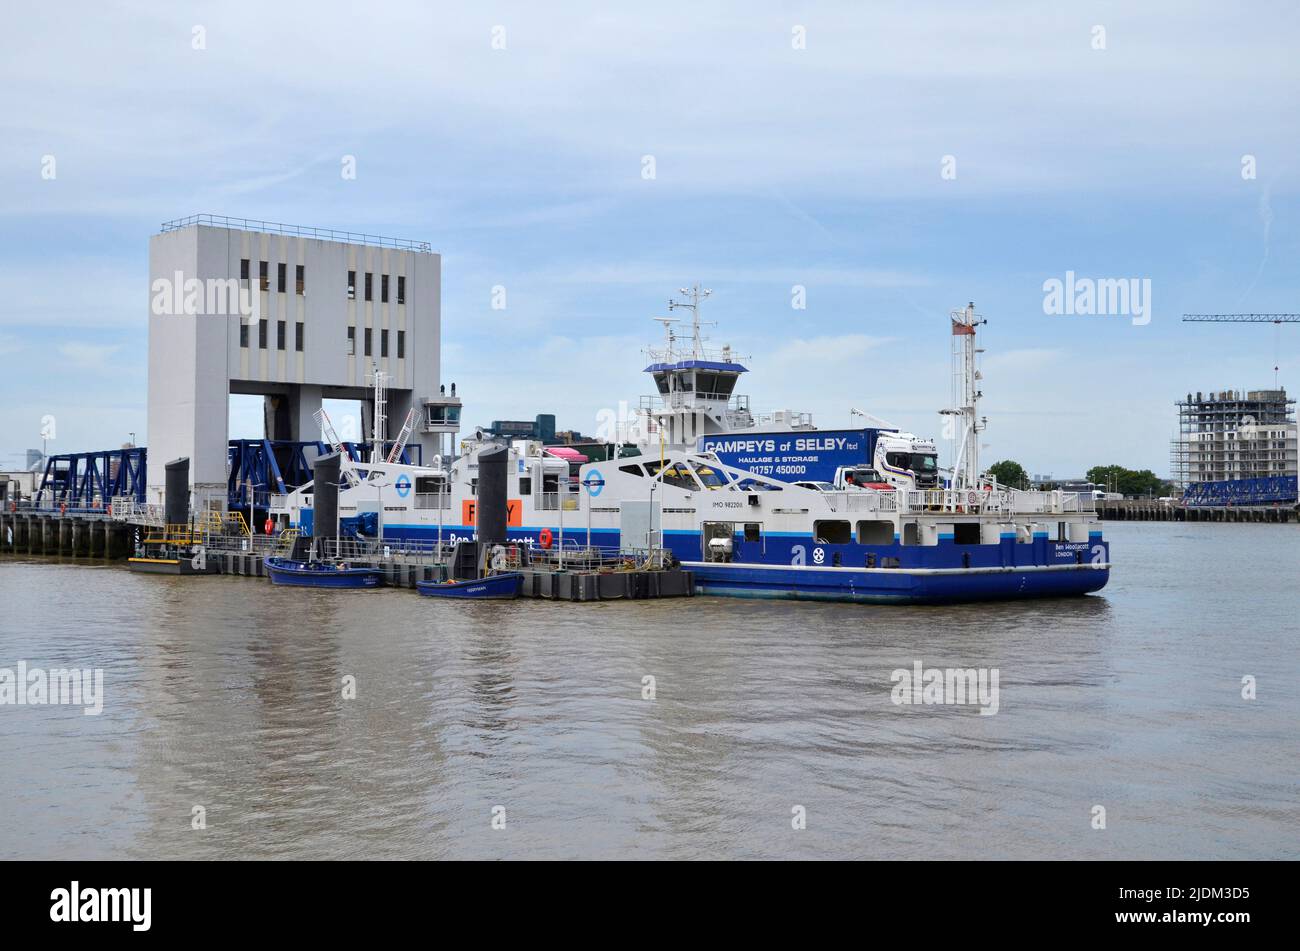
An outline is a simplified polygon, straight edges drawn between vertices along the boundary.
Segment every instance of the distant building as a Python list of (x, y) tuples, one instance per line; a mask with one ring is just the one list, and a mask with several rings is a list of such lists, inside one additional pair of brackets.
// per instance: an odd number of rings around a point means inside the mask
[(513, 439), (527, 439), (538, 440), (548, 444), (554, 442), (556, 437), (555, 418), (554, 414), (539, 414), (534, 421), (497, 420), (487, 427), (483, 427), (483, 431), (495, 435)]
[(1178, 401), (1179, 433), (1171, 442), (1171, 477), (1183, 488), (1188, 504), (1276, 504), (1296, 501), (1297, 425), (1294, 415), (1295, 402), (1281, 388), (1250, 391), (1230, 390), (1206, 393), (1198, 392)]
[(1177, 404), (1179, 411), (1179, 435), (1172, 441), (1171, 470), (1174, 479), (1181, 484), (1275, 477), (1294, 477), (1297, 473), (1297, 425), (1294, 415), (1295, 400), (1288, 398), (1284, 388), (1243, 392), (1234, 390), (1191, 394)]
[(41, 473), (31, 469), (0, 472), (0, 503), (9, 503), (32, 498), (40, 481)]

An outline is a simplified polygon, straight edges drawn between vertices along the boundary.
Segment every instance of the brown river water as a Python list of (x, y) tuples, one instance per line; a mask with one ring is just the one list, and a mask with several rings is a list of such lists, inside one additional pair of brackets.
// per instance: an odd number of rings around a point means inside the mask
[[(1107, 523), (1116, 568), (1106, 590), (1086, 598), (948, 607), (884, 607), (713, 599), (591, 604), (437, 602), (404, 590), (324, 592), (273, 587), (263, 578), (142, 576), (98, 563), (0, 558), (0, 667), (103, 669), (103, 713), (68, 705), (0, 705), (0, 857), (45, 858), (1300, 858), (1300, 530), (1295, 525)], [(976, 705), (895, 705), (890, 673), (914, 665), (998, 669), (998, 712), (981, 716)], [(1244, 676), (1256, 677), (1256, 699), (1242, 698)], [(1094, 828), (1095, 806), (1105, 807), (1105, 829)], [(355, 698), (344, 698), (344, 678), (355, 678)]]

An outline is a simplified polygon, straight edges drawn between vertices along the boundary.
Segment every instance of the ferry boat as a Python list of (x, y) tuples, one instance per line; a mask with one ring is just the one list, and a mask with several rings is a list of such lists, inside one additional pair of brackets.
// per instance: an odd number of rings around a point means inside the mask
[[(550, 551), (563, 564), (564, 553), (593, 548), (618, 548), (679, 563), (694, 573), (697, 593), (728, 596), (900, 604), (957, 602), (1087, 594), (1104, 588), (1110, 573), (1109, 551), (1089, 493), (1026, 491), (1000, 485), (978, 468), (979, 431), (976, 331), (982, 321), (970, 306), (951, 312), (957, 405), (943, 412), (954, 417), (960, 440), (954, 463), (944, 476), (933, 440), (883, 427), (859, 431), (871, 455), (842, 457), (830, 479), (806, 479), (809, 458), (822, 462), (825, 438), (805, 413), (756, 417), (732, 392), (745, 367), (727, 350), (707, 352), (700, 334), (699, 305), (707, 294), (697, 286), (678, 304), (692, 311), (690, 340), (679, 343), (671, 318), (662, 318), (667, 339), (646, 368), (659, 393), (637, 410), (637, 453), (574, 466), (566, 456), (532, 440), (509, 441), (508, 538)], [(475, 536), (477, 453), (502, 441), (481, 435), (461, 442), (457, 457), (425, 467), (394, 464), (376, 452), (368, 464), (343, 458), (339, 502), (341, 532), (346, 535), (376, 516), (383, 540), (414, 539), (451, 544)], [(311, 530), (311, 484), (279, 498), (272, 511), (281, 524)], [(762, 462), (732, 464), (707, 446), (720, 437), (762, 443)]]

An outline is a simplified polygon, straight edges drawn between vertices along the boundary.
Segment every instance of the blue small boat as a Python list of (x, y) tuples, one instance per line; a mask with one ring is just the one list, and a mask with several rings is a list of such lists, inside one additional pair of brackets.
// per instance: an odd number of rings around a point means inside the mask
[(519, 595), (523, 579), (523, 574), (516, 572), (491, 575), (477, 580), (441, 582), (423, 581), (415, 583), (419, 593), (424, 596), (460, 599), (513, 599)]
[(323, 562), (297, 561), (281, 557), (266, 557), (263, 562), (272, 584), (330, 588), (371, 588), (381, 586), (381, 573), (379, 569), (355, 567)]

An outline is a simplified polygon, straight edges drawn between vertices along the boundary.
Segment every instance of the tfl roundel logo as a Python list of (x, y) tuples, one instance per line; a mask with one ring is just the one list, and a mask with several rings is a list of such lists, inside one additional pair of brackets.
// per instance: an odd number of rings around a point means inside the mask
[(409, 477), (405, 474), (401, 474), (397, 478), (394, 484), (397, 492), (400, 497), (405, 498), (409, 493), (411, 489), (411, 482)]
[(582, 481), (582, 483), (592, 497), (597, 497), (601, 492), (605, 484), (605, 480), (599, 470), (592, 469)]

